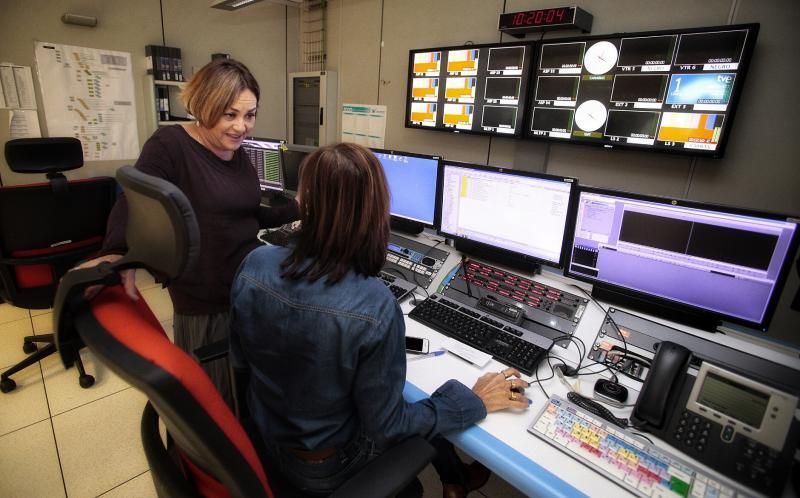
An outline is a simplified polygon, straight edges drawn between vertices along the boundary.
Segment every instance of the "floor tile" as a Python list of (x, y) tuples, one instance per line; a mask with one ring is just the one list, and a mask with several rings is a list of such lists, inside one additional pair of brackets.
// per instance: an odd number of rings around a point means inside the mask
[(146, 289), (157, 286), (160, 287), (160, 284), (156, 283), (154, 279), (148, 271), (141, 269), (136, 269), (136, 286), (140, 291)]
[(79, 385), (77, 368), (65, 369), (58, 355), (52, 355), (41, 362), (50, 410), (54, 416), (80, 406), (121, 391), (128, 388), (129, 384), (115, 374), (92, 354), (88, 349), (84, 348), (80, 351), (86, 372), (95, 378), (95, 384), (85, 390)]
[(7, 303), (2, 303), (0, 306), (0, 324), (13, 321), (20, 320), (29, 316), (28, 310), (20, 308), (18, 308)]
[(141, 445), (140, 434), (140, 418), (146, 399), (144, 395), (131, 388), (54, 417), (53, 424), (68, 496), (72, 498), (95, 497), (147, 471), (148, 467)]
[(171, 341), (174, 342), (174, 338), (173, 319), (168, 319), (170, 320), (163, 320), (160, 322), (165, 332)]
[(153, 483), (151, 473), (148, 471), (132, 479), (119, 485), (107, 492), (99, 496), (103, 498), (157, 498), (157, 494)]
[(50, 415), (42, 381), (41, 371), (38, 364), (27, 368), (12, 376), (12, 378), (17, 385), (16, 389), (8, 393), (0, 393), (0, 436), (40, 421), (49, 419)]
[(45, 314), (52, 313), (53, 309), (51, 308), (47, 308), (49, 309), (34, 309), (30, 310), (31, 317), (32, 316), (36, 316)]
[(158, 320), (161, 321), (171, 319), (173, 318), (173, 306), (167, 290), (159, 287), (152, 287), (140, 291), (142, 295)]
[(53, 333), (53, 315), (51, 311), (36, 315), (32, 314), (31, 321), (32, 319), (33, 330), (35, 335)]
[(0, 495), (5, 498), (28, 497), (64, 497), (65, 494), (50, 421), (46, 420), (25, 428), (0, 437)]
[(21, 319), (0, 323), (0, 366), (4, 371), (6, 367), (11, 366), (24, 359), (25, 355), (22, 349), (23, 341), (23, 337), (33, 334), (30, 318), (26, 315)]

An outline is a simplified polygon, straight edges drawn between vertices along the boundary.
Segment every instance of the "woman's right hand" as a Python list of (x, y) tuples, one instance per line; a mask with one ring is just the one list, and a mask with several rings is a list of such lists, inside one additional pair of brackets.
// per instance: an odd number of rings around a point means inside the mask
[(514, 368), (507, 368), (498, 373), (488, 373), (481, 376), (476, 382), (472, 390), (483, 402), (488, 413), (509, 408), (527, 409), (530, 404), (528, 399), (524, 394), (524, 389), (530, 386), (527, 381), (522, 380), (520, 372)]
[[(121, 280), (126, 294), (134, 301), (138, 301), (139, 297), (135, 284), (135, 269), (129, 269), (120, 271)], [(91, 268), (103, 262), (113, 263), (121, 259), (124, 256), (116, 254), (109, 254), (85, 261), (76, 267), (75, 269)], [(95, 285), (87, 288), (84, 292), (85, 299), (91, 299), (99, 293), (103, 286), (101, 285)]]

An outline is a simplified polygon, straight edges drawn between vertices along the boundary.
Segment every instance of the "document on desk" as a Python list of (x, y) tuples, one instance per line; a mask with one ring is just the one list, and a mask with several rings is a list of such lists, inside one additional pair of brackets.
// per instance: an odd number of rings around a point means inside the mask
[(442, 342), (442, 347), (449, 352), (456, 355), (480, 368), (484, 368), (492, 358), (491, 355), (480, 351), (462, 342), (452, 339), (448, 339)]

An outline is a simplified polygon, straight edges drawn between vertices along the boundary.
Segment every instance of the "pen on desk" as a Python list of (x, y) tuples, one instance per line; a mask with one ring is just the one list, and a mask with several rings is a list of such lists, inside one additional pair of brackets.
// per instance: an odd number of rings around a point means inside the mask
[(409, 362), (427, 358), (439, 356), (443, 355), (446, 351), (442, 349), (440, 350), (434, 351), (426, 354), (418, 355), (412, 357), (407, 359), (407, 362)]

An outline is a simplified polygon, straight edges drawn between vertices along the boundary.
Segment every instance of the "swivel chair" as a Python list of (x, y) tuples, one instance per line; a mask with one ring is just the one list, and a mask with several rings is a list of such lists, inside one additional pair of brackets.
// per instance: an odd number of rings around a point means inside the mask
[[(74, 138), (36, 138), (11, 140), (5, 144), (5, 158), (11, 170), (20, 173), (45, 173), (49, 182), (0, 187), (0, 298), (17, 307), (31, 309), (47, 309), (52, 307), (58, 280), (71, 268), (81, 261), (89, 258), (100, 249), (106, 230), (106, 222), (116, 197), (116, 184), (113, 178), (103, 177), (68, 182), (62, 172), (79, 168), (83, 165), (83, 153), (80, 141)], [(0, 389), (5, 394), (17, 387), (11, 375), (56, 352), (52, 334), (26, 336), (22, 348), (29, 356), (0, 375)], [(77, 362), (80, 386), (86, 388), (94, 384), (94, 377), (86, 374), (82, 364)], [(39, 350), (36, 343), (47, 344)]]
[[(67, 273), (59, 287), (55, 302), (56, 338), (64, 365), (68, 367), (76, 360), (74, 347), (61, 348), (62, 343), (82, 342), (113, 371), (149, 398), (142, 417), (142, 441), (159, 496), (220, 496), (249, 497), (298, 496), (275, 471), (267, 481), (267, 472), (253, 443), (261, 439), (257, 434), (252, 440), (199, 365), (186, 353), (170, 342), (157, 320), (142, 299), (135, 302), (128, 298), (120, 285), (119, 272), (124, 269), (144, 267), (161, 281), (169, 282), (191, 268), (199, 248), (198, 228), (189, 202), (173, 184), (125, 166), (118, 171), (117, 178), (125, 192), (129, 210), (126, 236), (129, 252), (119, 261)], [(334, 496), (390, 496), (403, 488), (431, 459), (434, 449), (421, 438), (412, 438), (375, 460), (336, 492)], [(90, 301), (85, 301), (83, 289), (99, 283), (107, 286)], [(168, 438), (166, 447), (158, 432), (159, 419), (166, 427)]]

